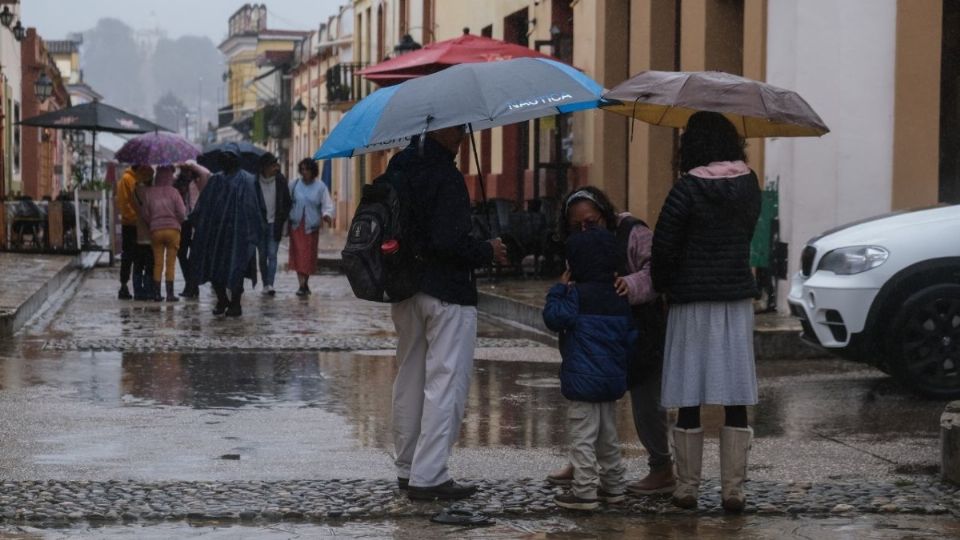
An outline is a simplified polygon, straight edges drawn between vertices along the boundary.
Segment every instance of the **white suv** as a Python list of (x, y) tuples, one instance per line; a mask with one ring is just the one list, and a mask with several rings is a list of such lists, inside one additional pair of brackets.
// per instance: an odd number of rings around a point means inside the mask
[(789, 297), (791, 313), (801, 320), (804, 338), (844, 357), (873, 365), (927, 396), (935, 398), (960, 398), (960, 204), (881, 216), (835, 229), (809, 241), (801, 256), (802, 271), (793, 276)]

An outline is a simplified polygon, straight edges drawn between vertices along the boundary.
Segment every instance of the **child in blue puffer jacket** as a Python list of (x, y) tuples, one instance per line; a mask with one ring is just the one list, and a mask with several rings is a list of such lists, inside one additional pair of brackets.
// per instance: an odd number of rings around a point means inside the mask
[(559, 334), (559, 342), (562, 359), (560, 374), (562, 395), (570, 401), (568, 413), (568, 429), (571, 441), (570, 460), (575, 470), (570, 492), (555, 497), (556, 505), (569, 509), (592, 510), (599, 506), (599, 502), (618, 503), (624, 499), (625, 483), (615, 419), (616, 402), (627, 390), (627, 363), (636, 341), (637, 335), (627, 298), (617, 295), (614, 285), (618, 248), (615, 235), (606, 229), (593, 228), (573, 234), (567, 239), (565, 250), (568, 267), (560, 282), (550, 289), (543, 313), (546, 326)]

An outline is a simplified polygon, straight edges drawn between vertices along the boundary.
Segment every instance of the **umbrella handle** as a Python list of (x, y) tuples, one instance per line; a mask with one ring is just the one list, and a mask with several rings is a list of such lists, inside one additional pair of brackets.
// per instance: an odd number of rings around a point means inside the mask
[(492, 231), (492, 225), (487, 205), (487, 199), (485, 189), (483, 174), (481, 167), (476, 143), (472, 123), (467, 124), (468, 131), (470, 135), (471, 145), (477, 169), (477, 174), (483, 208), (487, 223), (488, 231)]
[(629, 137), (629, 141), (632, 143), (634, 139), (634, 133), (635, 127), (637, 120), (636, 115), (637, 105), (641, 97), (637, 97), (634, 102), (631, 118), (631, 121)]

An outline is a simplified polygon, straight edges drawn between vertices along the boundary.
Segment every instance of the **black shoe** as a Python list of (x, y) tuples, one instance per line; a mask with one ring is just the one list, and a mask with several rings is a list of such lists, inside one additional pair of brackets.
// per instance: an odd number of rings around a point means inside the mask
[(216, 316), (220, 316), (225, 314), (229, 305), (228, 302), (218, 300), (212, 312)]
[(308, 289), (304, 288), (306, 287), (300, 287), (296, 293), (296, 296), (301, 297), (306, 297), (309, 293)]
[(242, 316), (242, 309), (239, 303), (231, 303), (227, 309), (225, 313), (227, 317), (232, 317), (234, 318)]
[(563, 508), (574, 510), (578, 510), (591, 511), (599, 508), (599, 501), (596, 499), (585, 499), (577, 497), (571, 491), (563, 494), (555, 496), (554, 499), (555, 504)]
[(461, 485), (452, 480), (449, 480), (437, 486), (427, 487), (407, 486), (408, 497), (412, 500), (453, 500), (466, 498), (475, 494), (477, 490), (476, 486), (470, 485)]
[(398, 486), (400, 490), (407, 490), (409, 486), (409, 478), (398, 477), (397, 479), (398, 483)]
[(170, 281), (165, 282), (166, 295), (166, 302), (176, 302), (180, 300), (175, 294), (174, 289), (174, 282)]
[(192, 287), (185, 287), (183, 291), (179, 295), (180, 297), (185, 298), (191, 299), (199, 297), (199, 289), (195, 287), (191, 288)]
[(129, 300), (133, 298), (131, 294), (127, 285), (123, 284), (120, 289), (118, 293), (118, 299), (123, 300)]
[(153, 281), (153, 300), (156, 302), (163, 302), (163, 297), (161, 291), (161, 283), (158, 281)]

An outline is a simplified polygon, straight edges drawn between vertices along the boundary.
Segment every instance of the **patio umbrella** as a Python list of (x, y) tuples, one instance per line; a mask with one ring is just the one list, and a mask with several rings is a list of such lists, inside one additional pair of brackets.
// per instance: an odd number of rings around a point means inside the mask
[(152, 165), (156, 166), (173, 165), (197, 158), (199, 150), (194, 144), (178, 134), (157, 132), (140, 135), (126, 142), (115, 154), (115, 160), (136, 165)]
[(352, 156), (406, 145), (412, 136), (451, 126), (468, 125), (472, 131), (522, 122), (540, 117), (595, 108), (602, 91), (600, 85), (574, 68), (556, 61), (539, 58), (522, 58), (497, 62), (461, 64), (433, 74), (409, 80), (399, 85), (380, 89), (360, 101), (345, 115), (315, 154), (314, 160)]
[(761, 82), (722, 72), (681, 72), (645, 71), (621, 83), (605, 94), (600, 105), (604, 110), (629, 116), (654, 125), (683, 128), (692, 114), (699, 111), (711, 111), (721, 113), (730, 120), (743, 137), (786, 137), (821, 136), (830, 130), (806, 101), (795, 92)]
[(150, 121), (98, 101), (94, 101), (20, 120), (20, 125), (57, 129), (93, 131), (93, 150), (91, 160), (91, 181), (95, 170), (96, 140), (97, 132), (128, 133), (144, 133), (152, 131), (170, 131), (165, 128)]
[[(241, 154), (241, 158), (240, 162), (241, 168), (253, 174), (258, 174), (257, 165), (259, 158), (267, 151), (248, 142), (234, 142), (239, 147)], [(198, 163), (213, 172), (218, 172), (221, 170), (220, 159), (223, 149), (227, 143), (214, 144), (204, 148), (202, 153), (197, 159)]]
[(486, 37), (465, 34), (455, 38), (429, 44), (418, 50), (401, 55), (394, 58), (363, 69), (359, 73), (367, 79), (383, 86), (398, 84), (407, 80), (434, 73), (458, 64), (490, 62), (527, 57), (554, 59), (531, 48)]

